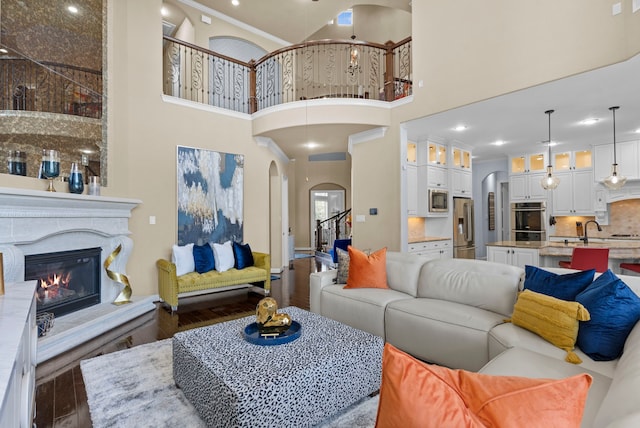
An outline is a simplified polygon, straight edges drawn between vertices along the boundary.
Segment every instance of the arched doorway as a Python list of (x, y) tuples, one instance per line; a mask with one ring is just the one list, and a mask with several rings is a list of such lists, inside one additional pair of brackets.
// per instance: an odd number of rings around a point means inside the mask
[[(346, 190), (341, 186), (331, 183), (325, 183), (314, 186), (310, 190), (310, 241), (312, 249), (318, 248), (318, 238), (322, 247), (332, 248), (336, 231), (334, 226), (329, 222), (322, 223), (319, 232), (317, 229), (317, 221), (323, 221), (335, 215), (345, 211), (346, 201)], [(340, 227), (340, 238), (344, 238), (348, 232), (346, 227)]]

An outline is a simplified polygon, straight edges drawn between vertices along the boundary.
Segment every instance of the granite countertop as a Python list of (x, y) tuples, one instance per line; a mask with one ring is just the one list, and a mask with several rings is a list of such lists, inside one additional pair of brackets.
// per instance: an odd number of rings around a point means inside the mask
[(487, 246), (491, 246), (521, 248), (532, 248), (539, 249), (539, 256), (550, 256), (571, 257), (574, 247), (601, 248), (609, 248), (609, 259), (636, 259), (640, 258), (640, 240), (620, 240), (604, 241), (600, 240), (595, 242), (590, 240), (586, 246), (582, 241), (578, 242), (570, 242), (566, 244), (563, 242), (541, 241), (532, 242), (516, 241), (500, 241), (487, 244)]
[[(589, 236), (590, 243), (593, 239), (593, 241), (611, 240), (620, 241), (640, 241), (640, 236), (636, 235), (620, 236), (608, 235), (610, 236)], [(550, 235), (549, 238), (572, 239), (579, 239), (580, 237), (576, 235)]]
[(546, 241), (496, 241), (498, 242), (489, 243), (485, 245), (490, 246), (505, 247), (524, 248), (530, 248), (539, 249), (547, 245), (549, 243)]
[(411, 237), (408, 239), (408, 243), (411, 244), (424, 242), (443, 241), (447, 240), (451, 240), (453, 238), (443, 237), (431, 237), (424, 236), (420, 237)]

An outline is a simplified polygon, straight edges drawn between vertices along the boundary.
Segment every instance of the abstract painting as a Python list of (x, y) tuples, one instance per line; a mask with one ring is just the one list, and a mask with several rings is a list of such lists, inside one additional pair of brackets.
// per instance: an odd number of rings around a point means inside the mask
[(177, 155), (178, 245), (193, 243), (201, 245), (208, 242), (222, 243), (229, 240), (239, 242), (243, 242), (243, 187), (244, 155), (224, 153), (202, 149), (178, 146)]

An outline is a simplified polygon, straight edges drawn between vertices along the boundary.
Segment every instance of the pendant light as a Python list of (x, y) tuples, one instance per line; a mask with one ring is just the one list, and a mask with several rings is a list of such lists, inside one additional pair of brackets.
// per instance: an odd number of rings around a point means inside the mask
[(613, 117), (613, 158), (612, 171), (611, 175), (605, 178), (604, 181), (605, 186), (613, 190), (619, 189), (625, 185), (626, 181), (626, 177), (619, 175), (617, 171), (616, 146), (615, 114), (616, 110), (619, 109), (619, 106), (613, 106), (608, 109), (612, 111)]
[(552, 170), (551, 159), (551, 114), (554, 113), (554, 110), (548, 110), (544, 113), (548, 115), (548, 158), (547, 175), (541, 180), (541, 184), (544, 189), (549, 190), (554, 190), (559, 184), (560, 180), (557, 176), (553, 176)]

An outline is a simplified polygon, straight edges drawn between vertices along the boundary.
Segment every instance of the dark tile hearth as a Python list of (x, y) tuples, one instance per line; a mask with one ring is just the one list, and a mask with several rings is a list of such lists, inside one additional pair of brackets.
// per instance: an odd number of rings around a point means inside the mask
[[(228, 320), (255, 311), (256, 304), (263, 296), (246, 290), (206, 295), (181, 300), (178, 312), (171, 314), (167, 308), (157, 304), (156, 310), (148, 313), (59, 356), (38, 365), (36, 371), (36, 414), (35, 423), (38, 428), (54, 427), (77, 428), (88, 428), (92, 427), (84, 384), (79, 365), (80, 360), (172, 337), (177, 332)], [(294, 306), (309, 310), (309, 273), (328, 269), (327, 265), (313, 258), (293, 259), (288, 270), (284, 271), (278, 280), (272, 281), (272, 296), (277, 300), (279, 307)]]

